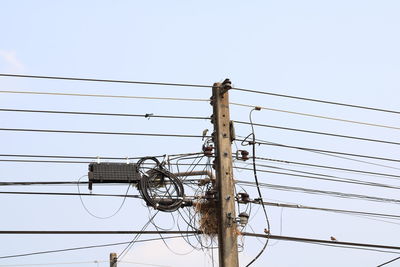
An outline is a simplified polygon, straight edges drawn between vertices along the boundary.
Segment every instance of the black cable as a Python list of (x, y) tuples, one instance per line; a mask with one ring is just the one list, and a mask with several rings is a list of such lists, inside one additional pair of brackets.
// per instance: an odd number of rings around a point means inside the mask
[(125, 203), (128, 196), (129, 189), (131, 188), (131, 184), (128, 179), (128, 185), (124, 196), (122, 201), (120, 205), (116, 210), (115, 212), (110, 215), (106, 216), (99, 216), (90, 211), (88, 207), (85, 204), (82, 197), (80, 190), (80, 180), (85, 177), (87, 177), (87, 175), (83, 175), (85, 176), (80, 177), (77, 182), (77, 187), (79, 195), (80, 203), (81, 201), (82, 206), (87, 213), (93, 217), (99, 219), (108, 219), (113, 217), (119, 213)]
[[(71, 251), (79, 250), (96, 248), (105, 247), (115, 246), (128, 244), (132, 241), (125, 241), (127, 242), (123, 242), (104, 244), (98, 245), (84, 246), (71, 248), (52, 250), (42, 251), (26, 253), (22, 254), (16, 254), (12, 255), (0, 256), (0, 259), (14, 258), (21, 257), (39, 255), (45, 254), (56, 253)], [(141, 242), (156, 241), (161, 239), (159, 238), (154, 238), (150, 239), (145, 239), (136, 241), (137, 243)], [(179, 238), (182, 236), (178, 235), (180, 236), (176, 236), (164, 237), (164, 239), (168, 239)]]
[(138, 136), (146, 136), (167, 137), (173, 137), (194, 138), (203, 138), (203, 136), (201, 135), (196, 135), (174, 134), (170, 134), (150, 133), (146, 133), (124, 132), (116, 132), (94, 131), (80, 131), (64, 130), (42, 129), (31, 129), (11, 128), (0, 128), (0, 131), (26, 132), (31, 132), (52, 133), (56, 133), (77, 134), (90, 134), (111, 135), (117, 135)]
[(364, 243), (348, 242), (336, 241), (326, 240), (316, 239), (306, 238), (287, 236), (268, 235), (264, 234), (258, 234), (242, 232), (242, 235), (246, 236), (257, 237), (273, 239), (287, 241), (299, 242), (303, 242), (319, 244), (324, 244), (340, 246), (345, 246), (349, 248), (355, 247), (370, 248), (382, 249), (391, 250), (398, 250), (400, 251), (400, 247), (398, 246), (382, 245), (378, 244)]
[(165, 115), (143, 114), (139, 114), (117, 113), (112, 113), (96, 112), (66, 111), (44, 110), (38, 110), (16, 109), (6, 109), (2, 108), (0, 111), (11, 112), (15, 112), (36, 113), (61, 114), (70, 115), (89, 115), (108, 116), (112, 116), (133, 117), (152, 118), (156, 118), (177, 119), (210, 119), (209, 117), (189, 116), (183, 116)]
[(234, 87), (233, 90), (255, 93), (274, 96), (278, 97), (289, 98), (298, 100), (309, 101), (326, 104), (336, 105), (354, 108), (377, 111), (396, 114), (400, 114), (400, 111), (396, 111), (392, 110), (378, 108), (351, 104), (337, 102), (310, 98), (288, 95), (281, 94), (262, 91), (252, 90), (251, 89), (239, 88)]
[[(139, 157), (121, 157), (99, 156), (83, 156), (61, 155), (46, 155), (24, 154), (0, 154), (0, 157), (13, 157), (34, 158), (46, 158), (67, 159), (86, 159), (107, 160), (137, 160), (143, 158), (143, 156)], [(201, 155), (204, 153), (202, 152), (197, 152), (195, 153), (188, 153), (172, 154), (168, 156), (184, 156)], [(152, 157), (159, 158), (166, 156), (164, 155), (160, 155), (156, 156), (152, 156)]]
[(13, 74), (0, 73), (1, 78), (2, 77), (27, 78), (42, 79), (67, 80), (71, 81), (75, 81), (98, 82), (117, 83), (134, 84), (151, 85), (170, 86), (191, 87), (208, 88), (212, 88), (212, 86), (210, 85), (191, 84), (179, 83), (154, 82), (142, 81), (123, 80), (107, 79), (82, 78), (72, 77), (49, 76), (35, 75)]
[[(373, 159), (385, 161), (398, 162), (400, 162), (400, 159), (387, 158), (374, 156), (366, 155), (351, 153), (335, 151), (325, 150), (320, 149), (303, 147), (287, 145), (269, 142), (262, 140), (256, 141), (257, 144), (264, 145), (275, 146), (287, 148), (295, 149), (313, 152), (318, 152), (331, 154), (346, 155), (346, 156), (359, 157)], [(245, 141), (242, 139), (238, 139), (238, 141)]]
[[(177, 176), (166, 170), (156, 158), (150, 157), (145, 157), (138, 161), (137, 168), (142, 175), (138, 187), (140, 193), (147, 204), (155, 209), (166, 212), (173, 212), (180, 208), (184, 199), (184, 190), (182, 182), (178, 178)], [(147, 161), (151, 161), (154, 163), (154, 167), (149, 169), (144, 169), (143, 164)], [(156, 191), (162, 188), (167, 190), (162, 192), (162, 196)], [(171, 185), (173, 189), (172, 193), (168, 187), (167, 189), (167, 184)], [(163, 200), (162, 198), (167, 196), (170, 199)]]
[[(324, 195), (335, 197), (351, 199), (356, 199), (372, 201), (378, 202), (391, 203), (400, 204), (400, 199), (384, 198), (366, 195), (347, 193), (334, 191), (320, 190), (308, 188), (279, 185), (275, 184), (259, 183), (259, 186), (274, 190), (286, 191), (299, 192), (311, 194)], [(244, 185), (252, 186), (256, 186), (255, 183), (241, 180), (237, 180), (236, 183)]]
[[(283, 130), (294, 131), (312, 134), (315, 134), (328, 136), (358, 140), (365, 141), (383, 143), (385, 144), (400, 145), (400, 143), (398, 142), (384, 140), (367, 138), (362, 137), (345, 135), (329, 133), (325, 132), (314, 131), (302, 129), (284, 127), (280, 126), (263, 124), (255, 123), (252, 124), (255, 126), (257, 126), (271, 128)], [(233, 121), (236, 123), (241, 124), (250, 125), (250, 123), (242, 121)]]
[(37, 195), (66, 196), (84, 196), (103, 197), (118, 197), (137, 198), (141, 198), (141, 196), (139, 195), (127, 195), (105, 194), (100, 194), (80, 193), (74, 193), (54, 192), (31, 192), (13, 191), (0, 191), (0, 196), (1, 194), (20, 195)]
[(385, 173), (372, 172), (368, 171), (353, 169), (344, 168), (332, 166), (323, 165), (311, 164), (312, 163), (297, 162), (285, 160), (277, 159), (273, 159), (260, 157), (256, 157), (256, 159), (270, 161), (279, 163), (292, 164), (310, 167), (329, 169), (341, 171), (351, 172), (364, 174), (378, 176), (382, 176), (390, 178), (400, 178), (400, 175), (397, 175)]
[[(252, 136), (252, 143), (251, 141), (252, 149), (252, 154), (253, 172), (257, 190), (264, 213), (266, 221), (268, 234), (268, 236), (271, 230), (268, 215), (266, 210), (261, 192), (257, 175), (257, 171), (255, 159), (256, 159), (256, 150), (255, 145), (256, 147), (256, 142), (254, 127), (252, 120), (252, 112), (257, 109), (252, 109), (249, 114), (249, 118), (252, 132), (248, 137)], [(265, 243), (261, 250), (260, 251), (246, 266), (247, 267), (253, 264), (262, 254), (265, 250), (268, 244), (269, 239), (267, 238)], [(242, 143), (243, 146), (243, 142), (246, 142), (244, 140)]]
[(138, 234), (142, 235), (145, 234), (149, 235), (168, 234), (202, 234), (198, 231), (147, 231), (141, 230), (137, 231), (131, 230), (103, 230), (105, 231), (97, 230), (70, 230), (72, 231), (58, 230), (53, 231), (51, 230), (37, 230), (39, 231), (33, 230), (21, 230), (23, 231), (17, 230), (0, 230), (0, 235), (58, 235), (118, 235), (127, 235)]
[(137, 233), (130, 243), (123, 249), (121, 253), (117, 254), (119, 255), (117, 259), (118, 261), (124, 257), (129, 251), (136, 242), (137, 242), (141, 235), (141, 231), (142, 233), (148, 226), (154, 218), (158, 213), (158, 210), (148, 221), (142, 228), (139, 233)]
[[(355, 179), (336, 177), (337, 176), (322, 175), (325, 176), (326, 177), (316, 176), (312, 176), (300, 174), (296, 174), (283, 172), (279, 172), (268, 170), (258, 170), (261, 172), (289, 176), (298, 177), (302, 178), (319, 180), (326, 181), (343, 183), (352, 184), (362, 185), (367, 186), (378, 187), (394, 189), (400, 189), (400, 186), (396, 186), (392, 185), (365, 181)], [(236, 166), (235, 169), (248, 170), (252, 170), (251, 168), (239, 167)], [(321, 175), (316, 173), (313, 175)], [(263, 165), (267, 168), (268, 166)]]
[[(77, 185), (78, 183), (79, 182), (71, 181), (50, 181), (52, 182), (44, 181), (36, 181), (32, 182), (28, 181), (8, 182), (2, 182), (1, 180), (0, 185), (1, 186), (14, 186), (27, 185), (25, 186), (34, 185)], [(81, 182), (81, 184), (88, 184), (88, 182)]]
[(398, 260), (400, 259), (400, 257), (397, 257), (384, 263), (379, 265), (376, 266), (379, 267), (380, 267), (388, 264)]
[[(311, 206), (306, 206), (298, 204), (277, 203), (275, 202), (264, 202), (264, 205), (269, 206), (283, 208), (301, 209), (319, 211), (336, 213), (352, 215), (371, 217), (388, 218), (386, 219), (400, 220), (400, 215), (391, 214), (377, 213), (352, 210), (336, 209), (326, 208)], [(260, 204), (259, 201), (253, 200), (252, 199), (251, 203), (256, 204)]]

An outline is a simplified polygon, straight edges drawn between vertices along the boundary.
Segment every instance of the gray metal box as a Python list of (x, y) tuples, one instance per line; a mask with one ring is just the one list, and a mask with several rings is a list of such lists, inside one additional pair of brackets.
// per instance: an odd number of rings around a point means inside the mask
[(89, 183), (137, 183), (142, 178), (137, 169), (137, 165), (132, 163), (133, 164), (121, 163), (90, 163), (89, 166), (89, 174), (88, 172)]

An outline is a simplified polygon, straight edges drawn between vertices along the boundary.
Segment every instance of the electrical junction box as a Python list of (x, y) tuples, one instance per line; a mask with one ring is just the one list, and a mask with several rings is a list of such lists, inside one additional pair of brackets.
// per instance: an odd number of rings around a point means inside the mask
[(139, 173), (137, 168), (137, 164), (129, 163), (130, 164), (124, 163), (90, 163), (89, 166), (88, 179), (89, 177), (89, 188), (90, 190), (93, 183), (136, 183), (140, 181), (141, 177), (140, 173)]

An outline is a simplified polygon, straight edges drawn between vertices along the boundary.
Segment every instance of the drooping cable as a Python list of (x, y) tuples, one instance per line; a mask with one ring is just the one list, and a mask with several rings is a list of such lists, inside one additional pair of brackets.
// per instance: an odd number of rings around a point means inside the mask
[(100, 216), (95, 214), (89, 210), (89, 209), (84, 202), (80, 191), (80, 180), (85, 177), (87, 177), (87, 175), (84, 175), (78, 179), (77, 187), (79, 195), (80, 201), (85, 211), (90, 215), (95, 218), (100, 219), (109, 219), (113, 217), (118, 214), (124, 205), (126, 201), (129, 191), (131, 185), (129, 182), (127, 188), (125, 195), (118, 208), (111, 214), (107, 216)]
[[(252, 133), (243, 141), (242, 140), (242, 145), (244, 145), (246, 141), (246, 139), (251, 137), (252, 139), (251, 143), (247, 143), (252, 145), (252, 154), (253, 172), (257, 190), (261, 203), (264, 203), (261, 191), (259, 185), (258, 176), (257, 178), (256, 157), (256, 141), (254, 127), (252, 120), (252, 112), (257, 109), (255, 108), (250, 111), (249, 116), (249, 121), (250, 119)], [(246, 266), (247, 267), (252, 265), (262, 254), (265, 250), (268, 244), (269, 239), (267, 238), (264, 245), (260, 251)], [(268, 216), (265, 205), (262, 204), (262, 206), (264, 213), (266, 221), (267, 229), (266, 227), (267, 232), (267, 236), (271, 232), (269, 219)]]

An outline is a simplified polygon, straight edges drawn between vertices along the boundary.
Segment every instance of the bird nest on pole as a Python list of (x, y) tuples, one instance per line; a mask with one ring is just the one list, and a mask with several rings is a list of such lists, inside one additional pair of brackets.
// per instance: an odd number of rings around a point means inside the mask
[(194, 204), (194, 208), (197, 214), (197, 220), (199, 224), (199, 229), (203, 234), (213, 238), (218, 234), (217, 208), (216, 202), (215, 200), (199, 200)]

